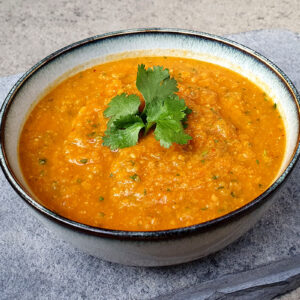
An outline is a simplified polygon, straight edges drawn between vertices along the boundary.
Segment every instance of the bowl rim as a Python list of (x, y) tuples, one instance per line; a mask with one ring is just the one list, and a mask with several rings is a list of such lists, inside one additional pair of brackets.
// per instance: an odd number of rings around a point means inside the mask
[[(205, 231), (212, 230), (221, 225), (226, 224), (241, 218), (265, 203), (272, 194), (277, 190), (290, 174), (300, 156), (300, 97), (295, 87), (291, 81), (283, 71), (267, 58), (255, 51), (243, 45), (225, 38), (216, 35), (190, 30), (174, 28), (139, 28), (116, 31), (90, 37), (71, 44), (56, 51), (46, 57), (37, 63), (26, 72), (21, 77), (10, 90), (3, 103), (0, 112), (0, 159), (1, 167), (5, 176), (10, 184), (17, 193), (26, 203), (43, 216), (67, 228), (91, 235), (107, 238), (111, 238), (121, 240), (157, 240), (183, 237)], [(67, 52), (87, 44), (106, 39), (129, 35), (150, 34), (174, 34), (184, 36), (189, 36), (199, 38), (203, 38), (235, 48), (245, 54), (253, 57), (258, 61), (273, 71), (283, 82), (292, 96), (297, 107), (299, 123), (297, 144), (286, 168), (273, 184), (265, 191), (253, 200), (238, 209), (212, 220), (185, 227), (165, 230), (149, 231), (132, 231), (108, 229), (92, 226), (77, 222), (64, 217), (48, 209), (34, 200), (31, 196), (17, 179), (9, 165), (5, 149), (5, 140), (4, 136), (5, 124), (8, 112), (15, 95), (20, 88), (34, 73), (57, 57)]]

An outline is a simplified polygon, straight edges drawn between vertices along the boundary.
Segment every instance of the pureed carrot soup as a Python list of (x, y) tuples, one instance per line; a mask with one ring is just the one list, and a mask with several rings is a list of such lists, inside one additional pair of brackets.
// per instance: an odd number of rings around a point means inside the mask
[[(65, 80), (39, 101), (27, 119), (20, 137), (19, 149), (20, 163), (27, 182), (42, 204), (65, 217), (85, 224), (112, 229), (139, 231), (170, 229), (187, 226), (211, 220), (239, 208), (252, 200), (268, 188), (277, 174), (284, 154), (286, 141), (284, 125), (275, 103), (257, 86), (237, 73), (213, 64), (189, 59), (170, 57), (138, 57), (102, 64), (81, 72)], [(169, 69), (170, 76), (177, 81), (178, 95), (189, 110), (181, 124), (181, 133), (173, 137), (179, 141), (165, 146), (163, 139), (157, 140), (160, 135), (168, 138), (168, 130), (158, 122), (145, 130), (146, 125), (141, 130), (144, 106), (142, 96), (153, 91), (152, 86), (142, 95), (136, 87), (137, 69), (140, 64), (145, 64), (146, 68), (157, 66)], [(108, 129), (114, 117), (108, 118), (111, 109), (128, 109), (120, 103), (113, 108), (112, 98), (123, 93), (138, 95), (142, 104), (139, 108), (137, 126), (134, 130), (135, 140), (130, 147), (112, 147)], [(125, 140), (119, 138), (117, 144)], [(175, 111), (170, 118), (176, 116)]]

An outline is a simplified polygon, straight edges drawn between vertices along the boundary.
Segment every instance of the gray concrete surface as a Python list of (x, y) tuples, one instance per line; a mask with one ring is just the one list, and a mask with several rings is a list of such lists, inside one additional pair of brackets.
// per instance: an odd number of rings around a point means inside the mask
[(197, 30), (221, 35), (260, 29), (275, 28), (282, 28), (291, 30), (295, 32), (300, 32), (300, 0), (294, 0), (178, 0), (129, 0), (125, 1), (107, 0), (81, 0), (65, 1), (53, 0), (49, 1), (23, 0), (0, 0), (0, 75), (4, 76), (24, 71), (41, 59), (55, 50), (73, 42), (93, 35), (121, 29), (143, 27), (176, 27)]
[[(135, 0), (121, 1), (85, 0), (61, 1), (55, 0), (49, 1), (21, 0), (0, 0), (0, 76), (10, 75), (24, 71), (41, 59), (55, 50), (80, 39), (93, 35), (120, 29), (143, 27), (174, 27), (199, 30), (221, 35), (260, 29), (273, 28), (282, 28), (291, 30), (300, 33), (300, 0), (285, 1), (273, 0), (248, 1), (232, 0), (215, 1), (207, 0), (174, 0), (170, 1), (158, 0), (151, 1)], [(289, 295), (282, 296), (284, 300), (300, 300), (300, 288)]]

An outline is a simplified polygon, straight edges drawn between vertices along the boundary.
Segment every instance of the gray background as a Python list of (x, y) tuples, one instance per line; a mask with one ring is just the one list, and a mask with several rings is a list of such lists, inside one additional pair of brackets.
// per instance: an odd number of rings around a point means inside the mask
[(66, 45), (89, 36), (122, 29), (142, 27), (173, 27), (197, 30), (221, 35), (270, 28), (281, 28), (300, 33), (300, 0), (294, 0), (149, 0), (61, 0), (41, 1), (31, 0), (0, 0), (0, 75), (4, 76), (24, 71), (50, 53)]
[[(299, 254), (299, 219), (293, 219), (289, 214), (299, 210), (299, 201), (298, 181), (285, 190), (291, 202), (280, 201), (285, 204), (282, 218), (278, 220), (279, 201), (257, 226), (268, 228), (261, 231), (253, 230), (239, 241), (216, 255), (192, 264), (164, 269), (140, 269), (123, 267), (107, 263), (83, 254), (57, 239), (28, 215), (25, 205), (14, 195), (1, 176), (2, 196), (0, 210), (1, 223), (0, 248), (1, 255), (0, 284), (0, 297), (27, 298), (44, 295), (49, 298), (55, 298), (72, 296), (74, 299), (88, 295), (113, 297), (121, 294), (125, 297), (158, 295), (162, 292), (169, 293), (174, 287), (179, 290), (199, 282), (211, 279), (225, 271), (232, 273), (249, 268), (249, 263), (254, 267), (266, 262)], [(0, 76), (23, 72), (46, 55), (57, 49), (77, 40), (93, 35), (114, 30), (139, 27), (176, 27), (199, 30), (221, 35), (265, 28), (284, 28), (300, 33), (300, 1), (274, 1), (270, 0), (258, 1), (175, 1), (95, 1), (55, 1), (0, 1)], [(299, 59), (300, 55), (299, 36), (285, 32), (275, 32), (271, 31), (232, 36), (242, 43), (261, 50), (286, 70), (299, 87)], [(246, 254), (247, 248), (244, 243), (258, 247), (258, 252), (249, 257), (248, 261), (238, 261), (238, 254)], [(281, 298), (286, 299), (300, 299), (299, 290)], [(277, 250), (270, 255), (270, 242), (275, 239), (278, 245)], [(123, 274), (127, 274), (136, 282), (120, 282)], [(16, 78), (11, 78), (1, 82), (3, 90)], [(277, 237), (284, 229), (292, 234), (287, 237)], [(82, 280), (82, 291), (71, 290), (79, 284)], [(272, 43), (267, 39), (270, 34), (274, 37)], [(231, 256), (234, 264), (225, 261)], [(264, 257), (261, 253), (268, 253), (269, 257)], [(170, 282), (169, 286), (163, 286), (164, 282)], [(269, 236), (264, 230), (271, 232)], [(214, 265), (217, 260), (218, 268)]]

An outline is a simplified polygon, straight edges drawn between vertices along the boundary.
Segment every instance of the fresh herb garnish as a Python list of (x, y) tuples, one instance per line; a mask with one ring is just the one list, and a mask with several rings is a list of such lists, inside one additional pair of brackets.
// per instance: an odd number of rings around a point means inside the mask
[(82, 164), (86, 164), (88, 161), (88, 159), (84, 158), (85, 159), (81, 159), (80, 161)]
[(135, 174), (129, 177), (134, 181), (139, 182), (140, 180), (140, 178), (138, 174)]
[(174, 143), (185, 144), (192, 138), (183, 131), (187, 126), (187, 115), (193, 112), (186, 105), (183, 99), (180, 99), (175, 93), (178, 91), (176, 79), (170, 77), (169, 70), (159, 66), (155, 66), (146, 70), (144, 64), (138, 66), (136, 85), (143, 96), (145, 104), (143, 111), (139, 111), (141, 101), (137, 95), (132, 95), (122, 94), (113, 98), (104, 112), (104, 116), (110, 119), (107, 125), (107, 129), (103, 138), (103, 145), (111, 148), (111, 150), (133, 146), (138, 142), (140, 132), (144, 127), (144, 134), (147, 134), (150, 129), (155, 126), (154, 134), (156, 139), (160, 141), (161, 146), (168, 148)]
[(125, 116), (122, 116), (116, 119), (115, 120), (111, 119), (108, 124), (108, 128), (105, 132), (106, 136), (103, 137), (103, 145), (111, 148), (111, 150), (115, 150), (119, 148), (124, 148), (136, 145), (139, 137), (139, 133), (141, 129), (145, 126), (143, 120), (139, 116), (135, 115), (129, 115)]
[(206, 150), (201, 153), (204, 158), (208, 153), (208, 150)]
[(100, 196), (99, 199), (99, 201), (104, 201), (104, 197), (102, 196)]
[(40, 166), (41, 165), (45, 165), (47, 163), (47, 159), (45, 158), (40, 158), (39, 161)]

